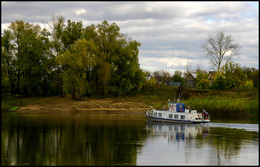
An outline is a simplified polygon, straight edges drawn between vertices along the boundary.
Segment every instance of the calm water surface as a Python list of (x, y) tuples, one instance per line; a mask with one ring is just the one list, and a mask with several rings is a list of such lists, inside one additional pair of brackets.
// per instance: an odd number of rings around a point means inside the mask
[(68, 114), (24, 114), (12, 112), (10, 113), (2, 113), (1, 122), (1, 165), (259, 165), (259, 133), (258, 124), (249, 124), (245, 122), (231, 123), (226, 123), (212, 120), (210, 124), (171, 124), (153, 123), (146, 121), (145, 113), (118, 113), (92, 114), (88, 113)]

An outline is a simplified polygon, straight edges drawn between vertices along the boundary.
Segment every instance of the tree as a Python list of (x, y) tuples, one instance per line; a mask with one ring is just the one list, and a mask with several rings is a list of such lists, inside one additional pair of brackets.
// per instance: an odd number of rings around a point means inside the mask
[(97, 49), (93, 41), (86, 41), (85, 39), (81, 39), (83, 40), (76, 41), (71, 45), (69, 50), (57, 57), (57, 63), (63, 65), (64, 67), (64, 72), (62, 75), (62, 77), (64, 85), (64, 91), (69, 94), (71, 94), (73, 99), (79, 99), (88, 92), (90, 91), (90, 84), (87, 80), (87, 74), (90, 69), (93, 69), (93, 66), (96, 64), (95, 59), (95, 54)]
[(123, 95), (127, 92), (131, 90), (136, 88), (138, 90), (140, 89), (145, 79), (144, 80), (144, 75), (142, 71), (139, 67), (138, 60), (138, 48), (141, 44), (139, 42), (135, 41), (128, 41), (126, 46), (121, 48), (118, 55), (117, 56), (113, 58), (112, 64), (114, 64), (112, 72), (113, 72), (112, 83), (117, 87), (115, 95), (116, 98), (119, 95)]
[(153, 72), (153, 75), (157, 82), (157, 83), (161, 83), (165, 81), (169, 81), (170, 77), (170, 73), (166, 71), (162, 70), (158, 71)]
[(245, 71), (242, 70), (241, 66), (237, 63), (230, 62), (224, 66), (224, 75), (226, 82), (227, 85), (225, 86), (228, 88), (237, 88), (242, 86), (246, 83), (247, 79), (247, 75)]
[(253, 80), (254, 87), (259, 87), (259, 70), (252, 67), (253, 68), (245, 67), (244, 66), (243, 71), (245, 71), (246, 72), (249, 80)]
[(68, 50), (70, 46), (70, 45), (74, 43), (74, 41), (81, 39), (82, 39), (83, 35), (83, 25), (82, 21), (78, 22), (71, 22), (71, 20), (68, 20), (67, 23), (66, 27), (64, 27), (64, 28), (61, 35), (61, 40), (65, 50)]
[(16, 74), (15, 65), (15, 59), (13, 54), (14, 50), (14, 46), (12, 42), (13, 38), (10, 30), (4, 30), (3, 36), (1, 38), (1, 78), (2, 92), (6, 91), (9, 84), (11, 85), (11, 95), (13, 95), (15, 91), (15, 85), (16, 77), (15, 72)]
[(209, 87), (210, 86), (210, 82), (208, 78), (208, 73), (205, 71), (201, 71), (200, 69), (197, 73), (196, 78), (197, 79), (196, 88), (201, 89), (205, 89)]
[(27, 95), (35, 95), (41, 91), (39, 87), (42, 81), (43, 77), (43, 71), (47, 71), (48, 66), (46, 62), (48, 55), (50, 55), (49, 48), (50, 46), (48, 40), (48, 34), (46, 30), (41, 30), (41, 26), (25, 23), (22, 21), (17, 20), (11, 23), (9, 27), (11, 33), (13, 50), (12, 55), (12, 61), (6, 62), (8, 64), (13, 63), (12, 70), (14, 75), (11, 77), (16, 81), (12, 81), (12, 88), (14, 83), (16, 83), (16, 88), (15, 93)]
[(22, 44), (23, 38), (25, 35), (25, 30), (29, 28), (30, 26), (30, 24), (29, 23), (25, 23), (21, 20), (16, 20), (14, 23), (13, 21), (9, 27), (9, 28), (12, 34), (14, 39), (13, 38), (14, 44), (14, 49), (15, 49), (14, 53), (15, 59), (14, 57), (15, 63), (15, 76), (17, 80), (16, 89), (16, 93), (20, 94), (20, 82), (23, 72), (23, 66), (22, 53), (21, 55), (22, 49)]
[(214, 81), (213, 80), (212, 88), (217, 89), (238, 88), (243, 88), (246, 83), (247, 79), (247, 75), (246, 73), (241, 67), (238, 63), (229, 62), (224, 66), (222, 71), (218, 73)]
[(228, 63), (233, 57), (238, 55), (238, 52), (240, 48), (240, 46), (239, 44), (235, 44), (231, 36), (232, 35), (227, 35), (223, 32), (217, 32), (215, 36), (216, 37), (209, 36), (206, 44), (201, 47), (203, 47), (212, 66), (216, 68), (217, 68), (218, 73), (221, 70), (222, 66)]
[[(52, 19), (49, 25), (50, 26), (51, 34), (52, 51), (54, 56), (56, 57), (60, 55), (65, 49), (64, 50), (64, 45), (62, 41), (63, 33), (65, 26), (65, 17), (63, 16), (52, 15)], [(62, 70), (62, 66), (57, 64), (56, 65), (56, 61), (51, 61), (53, 62), (49, 65), (53, 67), (53, 71), (50, 75), (52, 76), (50, 76), (53, 82), (52, 83), (55, 88), (56, 92), (56, 94), (61, 94), (59, 95), (63, 96), (63, 86), (62, 79), (61, 75), (63, 71)], [(53, 60), (55, 60), (54, 58)]]
[(182, 76), (182, 71), (177, 71), (179, 70), (175, 71), (173, 76), (172, 77), (173, 82), (182, 82), (180, 83), (184, 84), (184, 78)]

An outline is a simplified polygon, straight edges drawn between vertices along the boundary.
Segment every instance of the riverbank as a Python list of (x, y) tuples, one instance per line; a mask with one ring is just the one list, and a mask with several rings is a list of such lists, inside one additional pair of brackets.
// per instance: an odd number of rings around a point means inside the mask
[(53, 113), (61, 113), (84, 112), (100, 112), (104, 113), (115, 112), (145, 112), (148, 108), (149, 110), (149, 105), (147, 105), (143, 102), (141, 102), (131, 101), (131, 99), (126, 100), (126, 98), (106, 98), (102, 99), (90, 98), (85, 97), (80, 100), (72, 100), (66, 97), (52, 96), (52, 97), (30, 98), (16, 98), (12, 100), (19, 102), (15, 105), (19, 106), (16, 112), (21, 112), (25, 113), (32, 112), (39, 112), (44, 113), (48, 112)]
[[(168, 103), (168, 98), (172, 101), (177, 98), (177, 89), (175, 88), (165, 86), (161, 86), (155, 90), (150, 89), (142, 90), (142, 92), (129, 94), (123, 97), (114, 98), (112, 97), (101, 98), (93, 97), (83, 97), (82, 100), (72, 100), (68, 97), (53, 96), (47, 97), (25, 98), (10, 96), (2, 97), (1, 111), (7, 111), (14, 107), (18, 107), (17, 112), (38, 112), (51, 113), (60, 112), (64, 113), (83, 112), (97, 112), (101, 113), (120, 112), (144, 112), (152, 106), (154, 108), (159, 109)], [(180, 99), (184, 104), (200, 112), (204, 109), (212, 116), (224, 115), (229, 114), (237, 116), (259, 116), (259, 94), (258, 89), (244, 91), (242, 90), (216, 91), (211, 90), (209, 91), (190, 91), (191, 96), (186, 99)]]

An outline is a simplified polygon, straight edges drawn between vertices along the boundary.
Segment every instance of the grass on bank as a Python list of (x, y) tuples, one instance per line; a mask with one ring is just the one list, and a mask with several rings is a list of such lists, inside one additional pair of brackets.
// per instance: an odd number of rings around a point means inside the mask
[(22, 98), (14, 96), (1, 96), (1, 111), (7, 111), (14, 107), (26, 106), (27, 105), (31, 104), (37, 100), (41, 98), (40, 97), (34, 98)]
[[(181, 102), (185, 103), (186, 106), (190, 106), (193, 109), (195, 109), (200, 112), (204, 109), (209, 112), (211, 116), (223, 114), (240, 115), (240, 116), (257, 115), (259, 114), (259, 93), (258, 89), (245, 90), (233, 89), (231, 90), (225, 90), (221, 91), (219, 90), (197, 91), (196, 90), (190, 91), (190, 97), (186, 99), (181, 99)], [(151, 106), (159, 110), (163, 105), (167, 105), (169, 99), (173, 101), (178, 99), (177, 90), (176, 88), (173, 88), (162, 85), (158, 89), (153, 91), (148, 89), (144, 90), (137, 95), (133, 95), (137, 101), (142, 101)]]
[[(191, 97), (186, 99), (181, 99), (181, 102), (185, 103), (186, 106), (189, 106), (193, 109), (195, 109), (200, 112), (204, 109), (212, 115), (228, 114), (251, 115), (259, 115), (259, 94), (258, 89), (246, 90), (236, 90), (231, 90), (220, 91), (210, 90), (206, 92), (196, 91), (190, 91)], [(139, 92), (132, 92), (122, 97), (118, 97), (116, 101), (127, 102), (142, 102), (149, 107), (150, 105), (154, 108), (159, 109), (168, 103), (168, 99), (172, 99), (170, 100), (173, 101), (178, 99), (177, 89), (163, 85), (159, 85), (156, 89), (149, 87), (145, 87)], [(2, 96), (1, 105), (1, 111), (6, 111), (11, 108), (18, 106), (25, 106), (33, 103), (42, 97), (32, 98), (21, 98), (13, 96)]]

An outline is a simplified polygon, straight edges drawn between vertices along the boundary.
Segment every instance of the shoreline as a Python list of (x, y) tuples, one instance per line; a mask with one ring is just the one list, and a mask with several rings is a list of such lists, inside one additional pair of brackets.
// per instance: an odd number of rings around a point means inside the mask
[(107, 98), (103, 99), (83, 98), (83, 100), (71, 100), (65, 97), (61, 97), (55, 96), (53, 97), (43, 97), (31, 102), (25, 106), (18, 106), (19, 108), (14, 112), (21, 113), (86, 113), (84, 112), (91, 113), (114, 113), (112, 112), (119, 113), (145, 113), (147, 109), (151, 108), (143, 102), (127, 101), (124, 99)]

